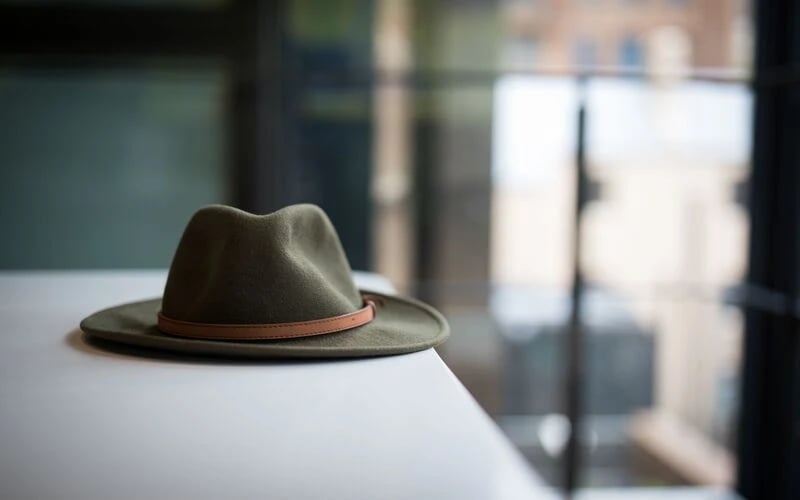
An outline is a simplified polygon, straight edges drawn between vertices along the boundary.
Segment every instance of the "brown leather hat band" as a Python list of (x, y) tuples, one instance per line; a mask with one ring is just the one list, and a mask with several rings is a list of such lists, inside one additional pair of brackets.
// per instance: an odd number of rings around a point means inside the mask
[(375, 303), (371, 300), (365, 300), (365, 307), (354, 312), (330, 318), (298, 322), (269, 324), (218, 324), (198, 323), (176, 320), (166, 317), (159, 310), (157, 328), (163, 332), (178, 336), (198, 339), (221, 340), (259, 340), (282, 339), (306, 337), (343, 331), (367, 324), (375, 318)]

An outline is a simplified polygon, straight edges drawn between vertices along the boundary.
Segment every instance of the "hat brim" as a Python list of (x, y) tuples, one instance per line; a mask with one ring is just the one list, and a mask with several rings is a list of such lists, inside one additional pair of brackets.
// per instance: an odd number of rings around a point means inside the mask
[(96, 312), (82, 321), (79, 327), (87, 334), (102, 339), (135, 346), (196, 355), (258, 359), (263, 358), (338, 358), (380, 356), (409, 353), (437, 346), (445, 341), (449, 335), (449, 325), (440, 313), (426, 304), (415, 300), (368, 291), (361, 292), (380, 298), (376, 316), (369, 324), (345, 331), (303, 338), (277, 340), (231, 341), (198, 340), (167, 335), (156, 328), (157, 313), (161, 307), (161, 298), (124, 304)]

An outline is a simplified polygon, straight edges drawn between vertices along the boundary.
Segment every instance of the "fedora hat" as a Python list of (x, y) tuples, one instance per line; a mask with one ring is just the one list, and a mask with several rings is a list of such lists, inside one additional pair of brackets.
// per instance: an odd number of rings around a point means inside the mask
[(447, 339), (449, 330), (446, 320), (433, 308), (416, 300), (358, 289), (336, 231), (325, 213), (318, 206), (304, 204), (290, 206), (267, 215), (254, 215), (231, 207), (216, 205), (200, 209), (189, 221), (174, 256), (162, 298), (119, 305), (95, 313), (83, 320), (79, 326), (87, 335), (115, 342), (188, 354), (256, 358), (289, 357), (358, 357), (408, 353), (439, 345)]

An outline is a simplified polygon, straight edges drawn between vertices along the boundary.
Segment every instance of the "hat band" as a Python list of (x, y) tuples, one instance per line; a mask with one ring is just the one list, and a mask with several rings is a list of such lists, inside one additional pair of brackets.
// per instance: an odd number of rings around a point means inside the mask
[(365, 300), (365, 306), (357, 311), (334, 317), (315, 320), (297, 322), (266, 324), (215, 324), (190, 322), (172, 319), (165, 316), (159, 310), (157, 327), (162, 332), (178, 336), (197, 339), (222, 340), (274, 340), (306, 337), (345, 331), (371, 322), (375, 316), (375, 303), (371, 300)]

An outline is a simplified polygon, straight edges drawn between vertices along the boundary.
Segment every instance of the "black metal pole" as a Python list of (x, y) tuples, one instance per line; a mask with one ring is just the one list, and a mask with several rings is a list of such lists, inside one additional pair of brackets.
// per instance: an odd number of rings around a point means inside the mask
[(577, 120), (577, 137), (573, 241), (571, 299), (571, 306), (566, 341), (566, 382), (565, 386), (566, 402), (566, 415), (570, 425), (570, 430), (564, 456), (564, 488), (567, 499), (571, 497), (579, 485), (581, 460), (582, 400), (583, 387), (584, 347), (582, 320), (581, 294), (584, 284), (581, 263), (581, 215), (587, 200), (587, 180), (585, 156), (585, 133), (586, 111), (585, 92), (586, 78), (581, 76), (578, 81), (579, 102)]

